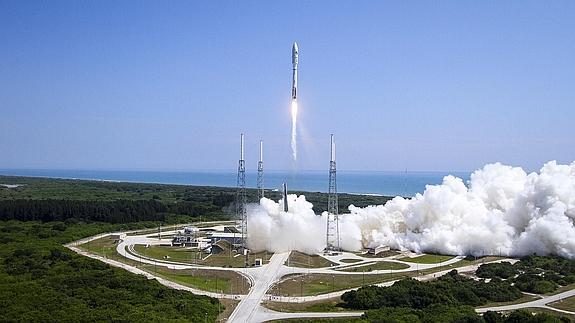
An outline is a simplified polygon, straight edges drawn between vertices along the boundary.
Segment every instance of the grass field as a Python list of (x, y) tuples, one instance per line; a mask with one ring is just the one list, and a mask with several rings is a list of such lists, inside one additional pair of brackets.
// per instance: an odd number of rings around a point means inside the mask
[(534, 308), (524, 308), (524, 310), (526, 310), (532, 313), (546, 313), (556, 317), (565, 317), (571, 320), (571, 321), (575, 320), (575, 315), (571, 315), (555, 311), (551, 310), (553, 309), (541, 308), (536, 307)]
[(399, 260), (412, 263), (429, 264), (431, 264), (440, 263), (451, 259), (455, 257), (453, 256), (446, 255), (442, 255), (424, 254), (426, 255), (419, 256), (412, 258), (406, 257), (399, 259)]
[(296, 251), (292, 251), (286, 263), (287, 266), (297, 267), (304, 268), (317, 268), (328, 267), (338, 265), (318, 255), (309, 255)]
[(570, 311), (575, 311), (575, 296), (573, 296), (559, 301), (548, 304), (547, 305), (551, 307), (563, 310)]
[(238, 304), (240, 302), (236, 300), (227, 299), (223, 298), (218, 300), (220, 301), (225, 308), (219, 315), (216, 320), (216, 322), (221, 323), (227, 322), (229, 317), (232, 313)]
[(347, 268), (341, 269), (341, 271), (352, 272), (368, 272), (376, 270), (396, 270), (409, 268), (409, 266), (404, 264), (394, 262), (378, 261), (380, 262), (371, 263), (367, 265), (357, 266), (358, 267)]
[(539, 299), (539, 297), (525, 294), (524, 296), (519, 299), (514, 301), (504, 302), (490, 302), (480, 306), (477, 308), (493, 307), (498, 306), (502, 306), (515, 304), (519, 304), (528, 302)]
[(308, 296), (355, 288), (365, 285), (370, 285), (398, 279), (423, 275), (453, 269), (470, 265), (473, 265), (500, 259), (500, 257), (490, 256), (471, 261), (469, 260), (461, 260), (453, 264), (424, 270), (389, 274), (358, 274), (354, 275), (328, 274), (315, 274), (293, 275), (284, 276), (285, 279), (271, 288), (269, 293), (278, 296)]
[(268, 301), (263, 303), (264, 307), (277, 311), (284, 312), (330, 312), (351, 311), (338, 305), (342, 302), (340, 297), (333, 298), (319, 301), (300, 303), (295, 303), (273, 302)]
[(302, 275), (293, 275), (288, 277), (284, 280), (272, 287), (268, 292), (273, 295), (280, 296), (306, 296), (323, 294), (348, 289), (365, 285), (380, 283), (406, 277), (405, 275), (393, 274), (386, 274), (372, 275), (368, 274), (356, 275), (326, 274), (304, 274)]
[(340, 262), (347, 263), (354, 263), (362, 261), (361, 259), (341, 259)]
[(249, 288), (249, 282), (242, 276), (234, 272), (197, 269), (181, 270), (171, 270), (165, 267), (148, 264), (144, 264), (124, 257), (116, 252), (116, 244), (114, 240), (108, 237), (104, 237), (79, 246), (86, 250), (113, 260), (119, 261), (136, 267), (168, 280), (190, 287), (213, 292), (236, 293), (245, 294)]
[(350, 323), (368, 323), (368, 321), (360, 319), (358, 315), (357, 319), (356, 317), (327, 318), (300, 318), (288, 319), (278, 320), (266, 321), (269, 323), (331, 323), (335, 322)]
[(212, 292), (235, 294), (246, 294), (249, 289), (249, 282), (241, 275), (231, 271), (193, 269), (177, 270), (169, 269), (165, 267), (150, 265), (146, 265), (143, 269), (160, 277), (180, 284), (186, 286)]
[[(210, 266), (240, 268), (245, 267), (245, 257), (241, 255), (237, 256), (237, 253), (230, 248), (226, 248), (226, 250), (218, 254), (213, 254), (208, 257), (208, 254), (180, 247), (158, 246), (152, 246), (146, 247), (143, 245), (134, 245), (134, 249), (137, 253), (147, 257), (159, 260), (183, 263)], [(249, 267), (255, 263), (255, 259), (261, 258), (264, 263), (268, 263), (273, 253), (265, 252), (250, 253), (248, 257), (248, 261)]]
[(79, 247), (95, 254), (97, 254), (106, 258), (117, 260), (120, 257), (116, 251), (117, 241), (109, 236), (94, 240), (87, 243), (80, 245)]
[(355, 254), (362, 257), (367, 258), (382, 258), (394, 256), (399, 254), (401, 253), (395, 250), (389, 250), (387, 251), (383, 251), (375, 255), (373, 254), (357, 252)]

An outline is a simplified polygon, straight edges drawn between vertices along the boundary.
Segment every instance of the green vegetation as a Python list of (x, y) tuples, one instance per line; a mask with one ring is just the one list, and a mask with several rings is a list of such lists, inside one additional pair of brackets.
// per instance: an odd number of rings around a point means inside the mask
[(543, 313), (532, 314), (530, 311), (522, 310), (514, 311), (509, 314), (504, 315), (496, 312), (488, 312), (481, 316), (474, 311), (473, 307), (467, 306), (452, 306), (439, 304), (435, 304), (424, 309), (417, 309), (397, 307), (385, 307), (380, 309), (368, 311), (361, 317), (369, 322), (405, 322), (416, 323), (439, 322), (465, 322), (488, 323), (552, 323), (571, 322), (568, 318), (560, 316)]
[(116, 250), (117, 245), (117, 241), (109, 236), (107, 236), (102, 238), (93, 240), (80, 246), (81, 248), (104, 257), (110, 259), (118, 260), (120, 258)]
[(143, 245), (134, 245), (134, 249), (137, 254), (147, 257), (151, 258), (173, 262), (186, 263), (196, 263), (201, 257), (205, 257), (209, 254), (204, 253), (200, 254), (197, 250), (191, 250), (187, 248), (183, 247), (174, 247), (160, 246), (154, 245), (147, 247)]
[(481, 265), (476, 271), (477, 277), (488, 278), (495, 278), (493, 277), (508, 279), (519, 289), (524, 292), (540, 294), (547, 294), (555, 291), (561, 286), (566, 286), (575, 283), (575, 261), (552, 256), (545, 257), (539, 256), (528, 256), (523, 258), (518, 262), (512, 265), (507, 262)]
[(0, 321), (28, 321), (59, 322), (100, 321), (135, 321), (150, 322), (165, 321), (200, 322), (206, 319), (213, 322), (218, 314), (218, 300), (168, 288), (155, 281), (107, 265), (99, 261), (78, 255), (61, 245), (64, 243), (102, 232), (128, 228), (124, 226), (96, 223), (75, 223), (53, 222), (49, 223), (6, 221), (1, 221), (0, 226), (0, 240), (2, 244), (0, 251), (0, 302), (2, 306), (0, 313)]
[(397, 270), (409, 268), (409, 266), (401, 263), (384, 261), (377, 261), (379, 262), (372, 263), (365, 265), (348, 268), (341, 269), (341, 271), (354, 272), (370, 272), (376, 270)]
[[(226, 241), (222, 241), (217, 244), (225, 250), (217, 254), (208, 254), (195, 251), (180, 247), (158, 246), (151, 246), (147, 247), (143, 245), (134, 245), (134, 249), (138, 255), (163, 261), (194, 264), (209, 266), (227, 267), (234, 268), (241, 268), (245, 267), (245, 256), (239, 255)], [(262, 251), (263, 252), (251, 253), (248, 254), (248, 266), (253, 266), (255, 263), (255, 259), (262, 259), (263, 263), (268, 263), (273, 253)]]
[(502, 262), (500, 263), (496, 263), (484, 264), (479, 267), (476, 271), (476, 275), (481, 278), (493, 278), (497, 277), (503, 279), (507, 279), (515, 276), (518, 272), (517, 268), (512, 265), (511, 263), (507, 262)]
[(288, 260), (286, 261), (286, 265), (288, 266), (304, 268), (320, 268), (333, 266), (338, 265), (318, 255), (309, 255), (296, 251), (292, 251), (289, 256)]
[(386, 250), (388, 251), (383, 251), (377, 254), (371, 254), (367, 252), (366, 253), (360, 252), (356, 252), (355, 254), (362, 257), (367, 258), (382, 258), (394, 256), (399, 254), (401, 253), (395, 250)]
[[(165, 215), (166, 219), (158, 219), (163, 222), (178, 223), (190, 222), (195, 219), (223, 219), (228, 217), (227, 211), (235, 199), (235, 188), (200, 186), (114, 182), (39, 178), (8, 176), (0, 176), (0, 184), (22, 184), (23, 186), (15, 188), (8, 188), (0, 187), (0, 211), (4, 205), (2, 201), (29, 200), (86, 201), (113, 202), (118, 201), (154, 201), (164, 206), (169, 214), (181, 215), (176, 218)], [(351, 204), (360, 207), (383, 204), (392, 197), (344, 194), (338, 194), (340, 212), (348, 212), (347, 207)], [(309, 202), (313, 203), (315, 212), (320, 213), (327, 210), (327, 193), (294, 191), (289, 193), (304, 194)], [(256, 189), (246, 189), (248, 201), (258, 201)], [(281, 199), (281, 192), (267, 191), (265, 196), (275, 200)], [(138, 221), (147, 220), (157, 221), (153, 219), (141, 219)], [(27, 214), (29, 218), (37, 214)], [(106, 208), (108, 203), (101, 203)], [(76, 217), (83, 214), (72, 214)]]
[(517, 288), (498, 278), (494, 278), (488, 283), (464, 277), (452, 271), (434, 281), (422, 282), (411, 279), (402, 280), (389, 287), (366, 286), (354, 291), (344, 293), (341, 298), (345, 302), (342, 306), (353, 309), (366, 310), (362, 318), (370, 322), (483, 322), (491, 323), (524, 322), (569, 322), (569, 318), (563, 318), (543, 313), (533, 315), (527, 311), (515, 311), (505, 315), (493, 312), (488, 312), (482, 317), (475, 313), (474, 307), (489, 302), (497, 302), (519, 300), (523, 295)]
[(516, 300), (505, 302), (488, 302), (480, 306), (477, 307), (479, 308), (492, 307), (497, 306), (501, 306), (524, 303), (540, 299), (540, 297), (526, 294), (522, 294), (524, 295), (520, 298)]
[(563, 314), (540, 308), (535, 309), (527, 308), (528, 309), (517, 310), (507, 314), (503, 314), (495, 312), (486, 312), (483, 316), (483, 321), (487, 323), (554, 323), (571, 322), (571, 319)]
[(292, 275), (283, 276), (286, 278), (272, 287), (270, 291), (273, 295), (290, 296), (302, 296), (316, 295), (336, 291), (349, 289), (372, 284), (376, 284), (399, 279), (434, 273), (460, 267), (477, 264), (487, 261), (499, 259), (495, 257), (486, 257), (476, 260), (462, 260), (453, 264), (417, 271), (412, 271), (388, 274), (364, 274), (360, 275), (324, 274), (314, 274)]
[(490, 301), (500, 302), (516, 300), (524, 296), (519, 290), (506, 282), (494, 279), (487, 283), (463, 277), (454, 270), (434, 281), (422, 282), (412, 279), (403, 279), (388, 287), (368, 286), (344, 293), (341, 297), (347, 307), (354, 309), (374, 309), (384, 307), (403, 307), (417, 309), (422, 309), (434, 304), (465, 305), (478, 306)]
[(375, 284), (389, 281), (405, 277), (407, 276), (396, 274), (379, 274), (375, 275), (371, 274), (355, 275), (331, 274), (305, 274), (301, 275), (289, 275), (284, 279), (270, 289), (269, 294), (281, 296), (306, 296), (323, 294), (338, 291), (344, 290), (361, 286), (368, 284)]
[(208, 270), (195, 269), (175, 270), (160, 266), (146, 265), (143, 269), (155, 275), (168, 280), (173, 281), (182, 285), (202, 290), (219, 293), (240, 294), (246, 294), (249, 290), (250, 284), (242, 275), (230, 271)]
[(361, 259), (341, 259), (340, 262), (347, 263), (354, 263), (362, 261)]
[(418, 256), (413, 258), (405, 257), (398, 260), (400, 260), (406, 262), (414, 263), (427, 264), (434, 264), (443, 262), (451, 259), (455, 257), (454, 256), (444, 255), (428, 254), (424, 254), (426, 255)]
[(264, 302), (263, 305), (267, 308), (277, 311), (284, 312), (331, 312), (350, 311), (342, 306), (341, 299), (340, 297), (318, 301), (299, 303), (270, 302)]
[(573, 296), (559, 301), (548, 304), (547, 305), (551, 307), (573, 312), (575, 311), (575, 296)]
[(360, 319), (358, 315), (358, 317), (352, 317), (330, 318), (312, 318), (306, 319), (308, 318), (298, 318), (278, 320), (273, 320), (268, 322), (279, 323), (324, 323), (328, 322), (331, 323), (335, 322), (352, 323), (367, 323), (368, 321)]
[(370, 322), (482, 322), (480, 316), (474, 311), (473, 307), (467, 306), (451, 306), (439, 304), (435, 304), (424, 309), (417, 309), (401, 307), (384, 307), (379, 309), (367, 311), (362, 317)]

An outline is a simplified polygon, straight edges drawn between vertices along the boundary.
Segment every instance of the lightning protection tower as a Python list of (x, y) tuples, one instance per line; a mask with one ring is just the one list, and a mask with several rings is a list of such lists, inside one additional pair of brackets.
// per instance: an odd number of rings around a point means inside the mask
[(263, 141), (260, 140), (260, 156), (258, 164), (257, 186), (259, 200), (260, 199), (264, 197), (264, 179), (263, 158)]
[(327, 221), (326, 246), (326, 253), (339, 252), (340, 250), (339, 223), (337, 190), (336, 173), (335, 148), (334, 135), (330, 134), (330, 156), (329, 179)]
[(247, 228), (246, 199), (245, 176), (244, 144), (244, 134), (241, 134), (241, 138), (240, 149), (241, 152), (238, 166), (237, 181), (236, 204), (236, 214), (240, 221), (241, 237), (242, 241), (241, 243), (244, 250), (248, 249), (247, 248)]

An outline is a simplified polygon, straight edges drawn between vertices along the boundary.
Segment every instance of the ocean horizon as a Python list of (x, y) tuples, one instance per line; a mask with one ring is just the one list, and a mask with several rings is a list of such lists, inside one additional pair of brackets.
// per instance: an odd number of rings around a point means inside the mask
[[(0, 169), (0, 175), (70, 179), (145, 183), (230, 187), (236, 187), (237, 175), (235, 171), (215, 170), (197, 171), (159, 171), (127, 170), (76, 170), (34, 169)], [(338, 171), (337, 175), (338, 193), (363, 194), (411, 197), (418, 193), (423, 193), (426, 185), (440, 184), (444, 176), (453, 175), (462, 178), (466, 183), (469, 179), (470, 172), (462, 172), (416, 171), (411, 172), (399, 171)], [(280, 189), (283, 182), (287, 183), (289, 191), (327, 192), (328, 186), (328, 171), (265, 171), (264, 176), (264, 187), (271, 190)], [(257, 186), (257, 173), (252, 171), (246, 171), (246, 186), (253, 189)]]

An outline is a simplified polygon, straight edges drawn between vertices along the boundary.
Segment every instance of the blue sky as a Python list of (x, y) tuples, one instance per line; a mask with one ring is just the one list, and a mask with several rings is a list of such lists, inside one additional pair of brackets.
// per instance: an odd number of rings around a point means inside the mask
[(246, 133), (248, 167), (256, 166), (258, 139), (265, 140), (267, 169), (290, 169), (290, 116), (291, 44), (296, 39), (300, 45), (299, 86), (300, 124), (298, 169), (314, 170), (327, 168), (329, 132), (336, 133), (339, 169), (353, 170), (472, 170), (494, 161), (536, 169), (552, 158), (564, 163), (575, 159), (575, 31), (575, 1), (153, 1), (0, 1), (0, 168), (146, 169), (179, 170), (236, 168), (240, 132)]

